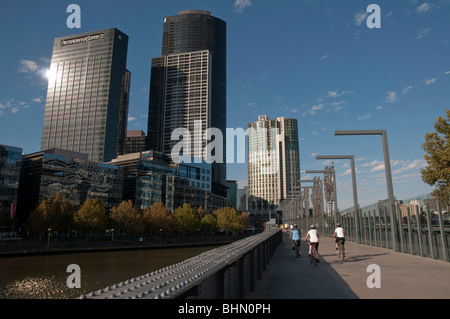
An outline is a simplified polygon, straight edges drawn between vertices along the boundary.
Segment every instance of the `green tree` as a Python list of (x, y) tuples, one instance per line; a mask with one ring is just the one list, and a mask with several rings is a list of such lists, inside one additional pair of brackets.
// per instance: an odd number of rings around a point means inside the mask
[(133, 232), (139, 232), (140, 215), (140, 211), (136, 207), (131, 200), (127, 201), (123, 201), (116, 207), (112, 207), (110, 217), (114, 224), (122, 231), (128, 236)]
[(217, 220), (215, 216), (211, 214), (206, 214), (201, 220), (200, 222), (202, 231), (209, 233), (216, 232), (218, 228), (217, 225)]
[(174, 217), (176, 221), (176, 225), (178, 230), (183, 234), (196, 232), (200, 227), (200, 218), (198, 213), (196, 209), (192, 208), (190, 205), (186, 203), (179, 207), (174, 211)]
[(107, 211), (104, 206), (102, 202), (97, 198), (90, 198), (85, 201), (78, 211), (74, 214), (74, 222), (76, 227), (81, 231), (86, 233), (86, 239), (89, 233), (100, 233), (104, 232), (108, 225), (108, 220)]
[(150, 206), (144, 209), (143, 213), (143, 217), (146, 225), (146, 229), (150, 230), (152, 234), (159, 234), (160, 230), (162, 229), (169, 232), (173, 231), (175, 223), (174, 216), (170, 212), (164, 205), (162, 202), (156, 202)]
[(436, 186), (432, 193), (433, 198), (440, 200), (443, 207), (449, 206), (450, 190), (450, 110), (446, 109), (446, 119), (442, 116), (438, 117), (433, 125), (436, 132), (428, 132), (425, 136), (425, 141), (422, 145), (423, 150), (427, 153), (423, 156), (427, 162), (427, 167), (421, 170), (422, 180), (430, 186)]

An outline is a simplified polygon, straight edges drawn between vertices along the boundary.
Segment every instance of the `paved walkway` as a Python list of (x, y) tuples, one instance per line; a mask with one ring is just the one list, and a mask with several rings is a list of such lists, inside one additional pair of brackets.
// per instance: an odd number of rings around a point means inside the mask
[[(266, 270), (262, 274), (262, 280), (257, 280), (255, 291), (247, 294), (247, 299), (378, 299), (450, 299), (450, 263), (412, 255), (394, 252), (386, 249), (346, 242), (346, 260), (342, 264), (337, 258), (333, 238), (322, 238), (319, 247), (320, 261), (316, 268), (310, 263), (306, 243), (302, 242), (301, 251), (302, 255), (297, 261), (287, 234), (283, 233), (283, 241), (276, 250)], [(372, 264), (380, 266), (380, 288), (368, 288), (367, 281), (369, 276), (373, 277), (373, 271), (368, 272), (367, 267)]]

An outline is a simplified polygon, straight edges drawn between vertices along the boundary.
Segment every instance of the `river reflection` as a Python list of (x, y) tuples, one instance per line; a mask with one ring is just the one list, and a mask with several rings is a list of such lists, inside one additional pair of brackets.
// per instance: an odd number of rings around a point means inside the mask
[[(160, 249), (136, 250), (53, 255), (0, 258), (0, 299), (66, 299), (77, 298), (81, 295), (115, 284), (182, 261), (219, 246)], [(66, 272), (67, 266), (71, 264), (77, 264), (81, 270), (81, 288), (69, 288), (66, 283), (71, 273)]]

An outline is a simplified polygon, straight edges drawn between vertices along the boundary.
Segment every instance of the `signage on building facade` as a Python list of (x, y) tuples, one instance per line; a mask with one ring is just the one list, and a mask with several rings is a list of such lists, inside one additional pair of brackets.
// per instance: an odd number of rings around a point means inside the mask
[(100, 34), (92, 35), (76, 38), (64, 40), (61, 40), (61, 47), (66, 45), (70, 45), (75, 44), (88, 42), (96, 40), (100, 40), (103, 39), (104, 34), (102, 33)]

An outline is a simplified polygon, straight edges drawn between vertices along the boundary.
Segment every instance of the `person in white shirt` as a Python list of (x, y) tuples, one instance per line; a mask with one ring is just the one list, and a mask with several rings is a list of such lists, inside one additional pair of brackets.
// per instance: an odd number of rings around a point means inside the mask
[(314, 245), (316, 249), (318, 255), (319, 238), (319, 234), (315, 228), (315, 226), (313, 225), (311, 225), (309, 230), (305, 238), (305, 241), (308, 241), (308, 238), (310, 243), (309, 248), (309, 256), (311, 253), (311, 249), (312, 245)]
[(336, 238), (336, 250), (338, 250), (338, 243), (340, 240), (343, 245), (345, 242), (345, 232), (343, 228), (342, 228), (340, 223), (337, 223), (337, 227), (335, 230), (333, 237)]

